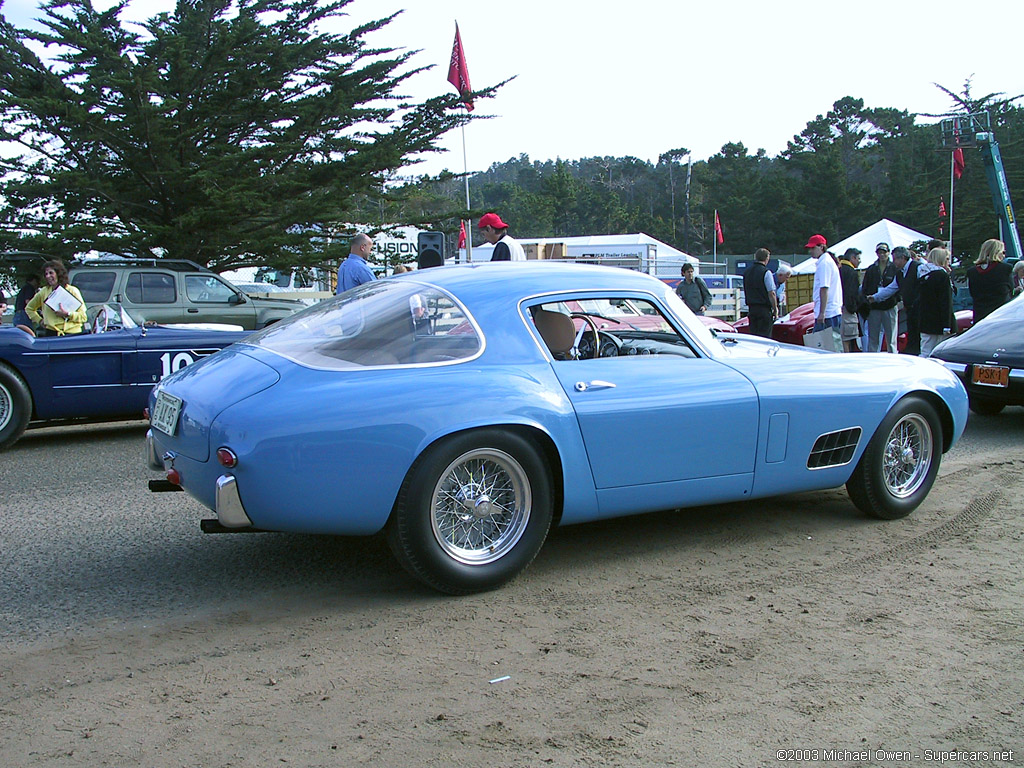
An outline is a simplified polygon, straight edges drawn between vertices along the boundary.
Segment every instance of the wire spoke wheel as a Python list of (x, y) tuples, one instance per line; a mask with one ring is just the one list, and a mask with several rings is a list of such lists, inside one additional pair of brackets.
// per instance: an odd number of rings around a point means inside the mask
[(11, 394), (4, 385), (0, 382), (0, 430), (5, 429), (12, 419), (14, 411), (13, 400)]
[(409, 573), (431, 587), (450, 594), (465, 594), (492, 589), (521, 573), (533, 560), (542, 546), (553, 519), (552, 476), (545, 456), (534, 441), (508, 430), (483, 428), (457, 434), (433, 444), (413, 465), (401, 489), (387, 532), (389, 544), (397, 559)]
[(926, 419), (915, 413), (911, 413), (899, 420), (890, 432), (884, 448), (883, 461), (883, 472), (886, 488), (894, 496), (901, 499), (911, 496), (923, 485), (931, 464), (934, 442), (931, 428)]
[(846, 485), (852, 501), (861, 510), (874, 517), (891, 520), (906, 516), (923, 502), (935, 481), (941, 460), (942, 425), (934, 407), (922, 398), (909, 395), (895, 404), (876, 430)]
[(532, 503), (531, 485), (522, 465), (508, 453), (493, 448), (482, 448), (467, 452), (456, 459), (441, 473), (432, 496), (430, 513), (433, 534), (443, 550), (456, 561), (472, 565), (483, 565), (499, 560), (517, 544), (528, 525)]

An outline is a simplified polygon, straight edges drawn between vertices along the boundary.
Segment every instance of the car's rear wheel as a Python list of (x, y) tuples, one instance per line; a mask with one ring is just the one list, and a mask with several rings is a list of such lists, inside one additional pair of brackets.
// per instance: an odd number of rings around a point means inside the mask
[(939, 468), (941, 456), (941, 426), (934, 408), (927, 402), (917, 397), (907, 397), (897, 403), (878, 427), (847, 484), (847, 490), (856, 507), (869, 515), (884, 519), (896, 519), (908, 515), (925, 499), (933, 484)]
[(980, 415), (997, 415), (1004, 409), (1005, 404), (992, 400), (971, 395), (969, 399), (969, 407), (971, 411)]
[(15, 443), (24, 432), (30, 420), (32, 408), (31, 395), (27, 386), (18, 374), (7, 366), (0, 362), (0, 450), (6, 449)]
[(550, 473), (538, 450), (529, 441), (517, 435), (493, 429), (462, 433), (437, 444), (416, 462), (404, 484), (388, 527), (388, 541), (398, 561), (414, 576), (433, 588), (454, 595), (493, 589), (517, 575), (531, 563), (544, 542), (552, 520), (552, 499)]

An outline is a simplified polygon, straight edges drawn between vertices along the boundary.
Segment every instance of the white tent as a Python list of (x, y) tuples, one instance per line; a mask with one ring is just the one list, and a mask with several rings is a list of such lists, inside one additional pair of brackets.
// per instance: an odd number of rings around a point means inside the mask
[[(908, 247), (914, 242), (931, 240), (932, 236), (921, 233), (887, 219), (883, 219), (857, 233), (833, 245), (828, 245), (828, 250), (841, 259), (848, 248), (858, 248), (861, 252), (861, 271), (878, 260), (874, 249), (878, 243), (885, 242), (892, 248), (899, 246)], [(809, 258), (793, 267), (794, 274), (806, 274), (814, 272), (816, 263), (814, 259)]]
[[(618, 257), (639, 257), (642, 269), (656, 275), (678, 277), (683, 263), (692, 263), (699, 269), (699, 260), (644, 233), (614, 235), (600, 235), (530, 239), (517, 239), (523, 246), (565, 243), (568, 259), (614, 259)], [(472, 257), (474, 262), (489, 261), (494, 246), (487, 243), (473, 246)], [(460, 260), (465, 259), (465, 249), (460, 250)]]

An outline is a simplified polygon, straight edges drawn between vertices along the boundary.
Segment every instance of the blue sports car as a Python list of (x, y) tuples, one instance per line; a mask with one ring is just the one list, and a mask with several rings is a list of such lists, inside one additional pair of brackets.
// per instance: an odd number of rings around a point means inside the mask
[[(967, 397), (960, 380), (936, 362), (907, 356), (825, 353), (740, 334), (712, 334), (660, 280), (627, 270), (540, 261), (438, 267), (366, 284), (297, 314), (160, 382), (151, 396), (148, 462), (167, 475), (153, 489), (187, 491), (218, 515), (202, 524), (207, 532), (256, 530), (361, 535), (384, 531), (397, 558), (414, 577), (443, 592), (464, 593), (494, 588), (527, 567), (540, 549), (551, 525), (842, 486), (864, 512), (882, 518), (904, 517), (923, 501), (935, 480), (941, 456), (961, 436), (967, 417)], [(643, 322), (629, 323), (612, 310), (621, 303), (636, 308)], [(642, 451), (626, 437), (644, 435)]]
[(90, 308), (87, 332), (75, 335), (37, 338), (21, 328), (6, 326), (0, 328), (0, 451), (13, 445), (31, 423), (43, 425), (69, 421), (103, 421), (124, 418), (141, 418), (151, 389), (161, 378), (246, 336), (251, 332), (154, 326), (138, 327), (119, 304), (103, 304)]

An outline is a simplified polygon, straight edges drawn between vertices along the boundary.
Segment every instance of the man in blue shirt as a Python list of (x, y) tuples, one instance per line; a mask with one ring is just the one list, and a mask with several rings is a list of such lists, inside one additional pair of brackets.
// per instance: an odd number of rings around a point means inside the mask
[(338, 270), (336, 295), (362, 284), (376, 279), (366, 260), (373, 248), (373, 240), (367, 235), (362, 232), (353, 237), (350, 243), (350, 254), (341, 264)]

